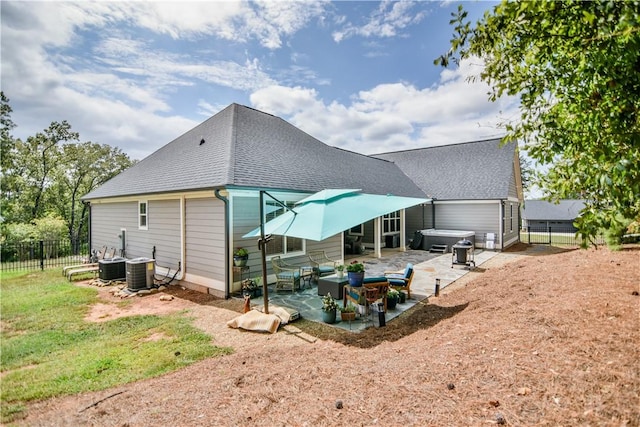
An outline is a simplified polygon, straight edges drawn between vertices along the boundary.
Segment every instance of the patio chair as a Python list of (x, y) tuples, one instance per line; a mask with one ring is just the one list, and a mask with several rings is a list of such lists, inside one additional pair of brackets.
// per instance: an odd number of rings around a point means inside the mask
[(358, 236), (354, 239), (353, 237), (347, 237), (345, 241), (345, 253), (352, 254), (360, 254), (364, 253), (364, 247), (362, 243), (362, 236)]
[(407, 297), (411, 300), (411, 289), (410, 291), (411, 284), (414, 274), (414, 269), (412, 263), (408, 263), (403, 273), (385, 272), (385, 276), (389, 282), (389, 286), (399, 291), (407, 291)]
[(107, 246), (105, 245), (97, 252), (93, 252), (86, 263), (68, 266), (63, 267), (62, 273), (65, 277), (68, 271), (76, 269), (94, 267), (98, 265), (97, 262), (100, 260), (104, 259), (105, 255), (107, 251)]
[(319, 278), (326, 275), (330, 275), (335, 273), (335, 268), (339, 263), (339, 261), (332, 260), (328, 258), (325, 251), (312, 251), (308, 253), (308, 255), (313, 271), (313, 278), (314, 282), (317, 282)]
[(293, 292), (300, 288), (301, 268), (293, 265), (287, 264), (282, 260), (280, 256), (274, 256), (271, 260), (272, 265), (276, 278), (276, 283), (275, 290), (290, 290)]

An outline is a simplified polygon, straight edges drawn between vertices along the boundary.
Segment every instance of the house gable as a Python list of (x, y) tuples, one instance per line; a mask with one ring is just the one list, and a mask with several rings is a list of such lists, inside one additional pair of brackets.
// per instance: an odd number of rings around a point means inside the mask
[(233, 104), (163, 147), (92, 192), (84, 196), (85, 200), (133, 195), (190, 191), (228, 187), (260, 188), (315, 192), (327, 188), (359, 188), (366, 192), (376, 194), (393, 194), (401, 196), (425, 197), (423, 192), (392, 162), (329, 146), (314, 138), (280, 118), (248, 107)]
[[(513, 187), (521, 185), (514, 175), (519, 168), (516, 144), (501, 146), (499, 139), (479, 141), (378, 154), (375, 157), (391, 161), (398, 165), (406, 175), (414, 181), (428, 197), (440, 200), (471, 200), (506, 199), (513, 194)], [(521, 195), (522, 191), (516, 189), (516, 194)]]

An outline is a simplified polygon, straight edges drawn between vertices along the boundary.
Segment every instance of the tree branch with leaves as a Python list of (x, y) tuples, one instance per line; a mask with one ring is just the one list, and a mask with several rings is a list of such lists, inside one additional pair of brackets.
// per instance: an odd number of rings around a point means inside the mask
[(578, 194), (587, 203), (576, 224), (582, 237), (589, 240), (601, 231), (619, 224), (623, 218), (640, 220), (640, 1), (615, 2), (547, 1), (505, 2), (496, 6), (473, 25), (467, 19), (467, 13), (461, 5), (450, 22), (455, 29), (450, 50), (434, 61), (436, 65), (447, 67), (467, 58), (480, 57), (486, 65), (479, 77), (490, 85), (489, 99), (493, 101), (505, 95), (520, 97), (520, 119), (507, 125), (504, 141), (522, 141), (529, 156), (538, 163), (549, 167), (536, 184), (544, 190), (548, 199), (554, 201)]

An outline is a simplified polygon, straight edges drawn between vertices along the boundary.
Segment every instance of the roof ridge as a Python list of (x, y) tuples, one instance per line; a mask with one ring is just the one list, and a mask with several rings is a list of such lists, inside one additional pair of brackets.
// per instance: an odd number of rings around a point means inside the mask
[(411, 148), (410, 149), (402, 150), (390, 151), (373, 154), (369, 156), (377, 156), (391, 154), (395, 154), (409, 152), (413, 152), (422, 150), (435, 149), (445, 147), (449, 147), (468, 144), (472, 144), (493, 141), (500, 141), (501, 137), (490, 138), (479, 140), (460, 142), (448, 144), (435, 145), (431, 146)]

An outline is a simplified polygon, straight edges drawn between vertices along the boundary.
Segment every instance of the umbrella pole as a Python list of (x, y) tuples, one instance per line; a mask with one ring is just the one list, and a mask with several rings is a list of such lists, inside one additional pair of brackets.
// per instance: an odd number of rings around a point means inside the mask
[(266, 240), (264, 230), (264, 195), (263, 191), (260, 191), (260, 219), (261, 237), (258, 243), (259, 249), (261, 250), (262, 272), (263, 294), (263, 308), (265, 314), (269, 314), (268, 301), (267, 271), (266, 268), (266, 243), (270, 240), (270, 236)]

